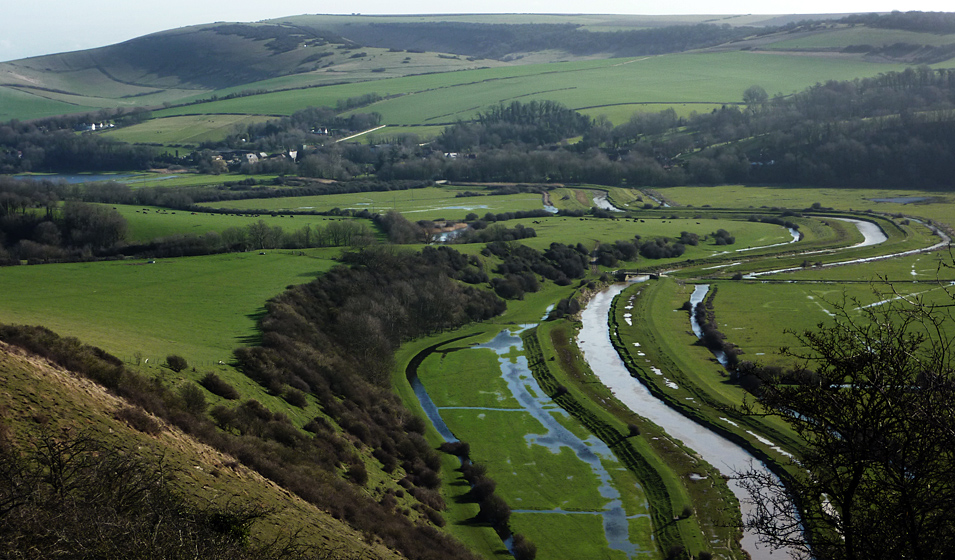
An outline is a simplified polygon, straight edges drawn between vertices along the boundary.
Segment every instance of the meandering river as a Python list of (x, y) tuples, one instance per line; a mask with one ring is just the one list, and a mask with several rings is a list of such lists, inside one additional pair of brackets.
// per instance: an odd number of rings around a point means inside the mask
[[(640, 381), (632, 377), (610, 341), (608, 319), (613, 299), (625, 289), (627, 285), (617, 284), (599, 293), (588, 304), (582, 314), (582, 325), (578, 338), (578, 344), (592, 370), (600, 381), (610, 388), (618, 399), (636, 413), (656, 423), (672, 436), (680, 440), (726, 476), (749, 470), (753, 467), (768, 470), (743, 448), (731, 441), (682, 415), (652, 395)], [(743, 548), (755, 560), (780, 560), (789, 556), (781, 551), (773, 551), (764, 545), (759, 545), (757, 535), (746, 531), (742, 541)], [(739, 500), (745, 517), (750, 509), (747, 504), (749, 495), (736, 480), (729, 480), (728, 485)]]

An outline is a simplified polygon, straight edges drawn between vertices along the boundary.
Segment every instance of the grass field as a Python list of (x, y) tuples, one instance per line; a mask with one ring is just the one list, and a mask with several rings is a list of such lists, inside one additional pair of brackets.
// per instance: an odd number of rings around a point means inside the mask
[[(652, 386), (651, 390), (664, 395), (671, 406), (686, 410), (691, 417), (699, 417), (714, 425), (721, 425), (720, 417), (729, 416), (747, 429), (723, 427), (778, 459), (783, 458), (762, 444), (745, 429), (754, 430), (779, 445), (792, 449), (795, 437), (781, 421), (739, 413), (746, 394), (737, 384), (730, 382), (728, 374), (705, 347), (696, 344), (696, 338), (690, 329), (689, 313), (681, 308), (693, 292), (695, 285), (669, 280), (662, 280), (634, 286), (623, 293), (613, 312), (621, 343), (618, 349), (628, 355), (631, 362), (645, 371), (641, 379)], [(721, 309), (717, 303), (717, 321), (723, 325)], [(734, 331), (725, 331), (728, 341), (732, 342)], [(626, 313), (637, 319), (626, 323)], [(766, 322), (765, 315), (762, 329), (772, 329)]]
[(912, 298), (919, 297), (926, 301), (942, 303), (949, 298), (944, 287), (933, 283), (896, 283), (891, 288), (874, 280), (872, 284), (864, 282), (836, 283), (829, 282), (755, 283), (717, 282), (718, 291), (714, 306), (720, 330), (727, 336), (727, 340), (741, 347), (745, 353), (741, 358), (759, 362), (792, 365), (776, 353), (780, 347), (798, 345), (794, 336), (786, 331), (800, 333), (815, 330), (818, 325), (832, 325), (842, 307), (852, 316), (858, 316), (861, 308), (890, 302), (905, 306), (904, 300), (898, 297)]
[(880, 29), (861, 26), (859, 27), (840, 27), (796, 39), (777, 42), (766, 47), (773, 50), (786, 49), (804, 49), (841, 48), (856, 45), (868, 45), (876, 47), (893, 45), (898, 43), (939, 46), (955, 43), (955, 34), (945, 34), (923, 33), (909, 31), (889, 29)]
[(266, 121), (273, 117), (257, 115), (192, 115), (154, 119), (132, 126), (109, 131), (103, 135), (122, 142), (173, 145), (188, 145), (194, 147), (203, 142), (219, 142), (237, 130), (244, 130), (247, 125)]
[(7, 267), (0, 276), (0, 323), (43, 324), (64, 336), (75, 336), (130, 361), (136, 351), (154, 363), (169, 354), (182, 354), (191, 364), (206, 366), (230, 361), (233, 349), (256, 341), (256, 319), (266, 300), (282, 292), (287, 285), (305, 283), (333, 266), (338, 249), (312, 250), (302, 256), (290, 252), (270, 251), (264, 256), (256, 252), (161, 260), (152, 265), (142, 260)]
[[(955, 197), (951, 193), (916, 190), (856, 189), (823, 189), (811, 187), (781, 187), (728, 185), (711, 187), (677, 187), (656, 189), (666, 198), (680, 205), (692, 204), (696, 206), (708, 203), (728, 208), (776, 208), (805, 209), (817, 202), (822, 206), (843, 210), (870, 210), (881, 213), (894, 214), (900, 213), (909, 216), (921, 216), (955, 227)], [(924, 199), (919, 201), (906, 204), (895, 202), (881, 202), (873, 199)]]
[[(680, 54), (635, 58), (503, 67), (406, 77), (264, 94), (157, 111), (155, 116), (172, 116), (187, 113), (234, 114), (289, 114), (305, 106), (334, 106), (337, 100), (370, 92), (399, 96), (374, 104), (371, 109), (383, 115), (383, 124), (396, 125), (453, 123), (459, 118), (467, 119), (483, 108), (520, 97), (524, 101), (535, 99), (556, 101), (573, 108), (653, 102), (671, 104), (701, 102), (721, 104), (741, 102), (743, 90), (757, 83), (769, 92), (787, 94), (830, 79), (849, 79), (902, 69), (903, 65), (877, 64), (846, 60), (739, 52), (728, 53)], [(613, 122), (626, 120), (630, 115), (617, 113)]]
[[(246, 227), (263, 219), (270, 226), (278, 226), (288, 233), (300, 230), (307, 225), (314, 227), (324, 227), (333, 221), (339, 221), (344, 219), (309, 215), (274, 217), (269, 215), (258, 217), (247, 215), (234, 215), (213, 213), (174, 211), (158, 207), (148, 207), (124, 205), (106, 205), (116, 209), (128, 222), (128, 242), (147, 242), (156, 238), (177, 235), (203, 235), (210, 232), (220, 233), (228, 228), (239, 227)], [(373, 229), (371, 220), (358, 220)]]
[(432, 187), (394, 191), (369, 192), (335, 195), (239, 200), (204, 205), (213, 208), (223, 208), (247, 210), (284, 211), (327, 211), (336, 208), (362, 210), (381, 213), (396, 209), (412, 221), (426, 219), (463, 219), (469, 212), (483, 216), (486, 212), (499, 213), (511, 211), (544, 209), (541, 194), (531, 193), (511, 195), (468, 197), (455, 197), (463, 191), (480, 191), (485, 189), (477, 186), (443, 187)]
[(52, 116), (75, 111), (91, 111), (96, 110), (96, 106), (77, 106), (36, 94), (9, 87), (0, 86), (0, 122), (4, 122), (15, 118), (27, 120)]
[[(595, 515), (577, 514), (531, 513), (537, 511), (564, 510), (570, 512), (600, 512), (608, 501), (592, 468), (580, 460), (569, 447), (534, 442), (551, 434), (552, 428), (545, 428), (534, 414), (519, 404), (512, 392), (514, 380), (506, 383), (501, 372), (509, 364), (519, 364), (521, 353), (514, 347), (500, 355), (488, 349), (471, 349), (455, 342), (453, 351), (432, 354), (419, 369), (419, 375), (448, 426), (461, 439), (471, 443), (471, 456), (489, 466), (489, 474), (497, 483), (497, 491), (513, 509), (521, 511), (520, 531), (534, 542), (548, 543), (538, 550), (538, 558), (565, 558), (568, 551), (578, 551), (589, 557), (611, 554), (615, 559), (626, 557), (608, 549), (599, 520), (594, 526)], [(616, 484), (629, 489), (621, 495), (628, 515), (646, 515), (645, 499), (635, 488), (633, 477), (620, 467), (612, 456), (601, 456), (601, 461)], [(544, 405), (558, 422), (577, 436), (591, 437), (561, 410)], [(568, 542), (553, 539), (562, 526), (578, 527), (574, 538)], [(528, 392), (538, 398), (544, 397), (535, 383), (523, 376)], [(652, 541), (646, 539), (638, 548), (652, 549)], [(644, 530), (643, 539), (650, 535)]]

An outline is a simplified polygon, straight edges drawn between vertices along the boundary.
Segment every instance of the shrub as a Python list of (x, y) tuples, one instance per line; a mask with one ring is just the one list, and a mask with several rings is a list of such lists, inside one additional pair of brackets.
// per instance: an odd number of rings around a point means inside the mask
[(356, 484), (363, 486), (368, 482), (368, 475), (367, 470), (363, 462), (357, 460), (349, 465), (346, 477)]
[(306, 396), (302, 391), (291, 387), (287, 387), (282, 396), (283, 399), (290, 404), (299, 408), (305, 408), (308, 404)]
[(212, 393), (228, 400), (237, 400), (240, 396), (239, 392), (233, 387), (219, 377), (214, 373), (210, 372), (203, 377), (199, 383), (205, 388)]
[(166, 358), (166, 365), (175, 372), (180, 372), (188, 367), (188, 364), (185, 358), (177, 355), (168, 355)]
[(162, 430), (161, 425), (141, 408), (131, 406), (120, 409), (115, 413), (115, 417), (120, 420), (124, 421), (133, 428), (144, 433), (154, 435), (159, 434)]
[(179, 391), (179, 395), (186, 410), (196, 415), (204, 414), (207, 404), (204, 393), (195, 384), (188, 382), (180, 387)]
[(535, 545), (520, 533), (515, 533), (512, 537), (512, 552), (516, 560), (535, 560), (537, 550)]
[(460, 441), (454, 442), (443, 442), (439, 448), (442, 452), (461, 457), (468, 457), (470, 453), (470, 447), (468, 443)]

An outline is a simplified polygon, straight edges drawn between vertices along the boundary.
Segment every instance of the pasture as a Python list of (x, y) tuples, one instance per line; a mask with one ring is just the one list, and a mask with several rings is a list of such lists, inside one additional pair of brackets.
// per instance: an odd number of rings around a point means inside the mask
[(136, 125), (107, 131), (104, 136), (123, 142), (147, 144), (178, 145), (186, 145), (194, 148), (203, 142), (219, 142), (239, 130), (244, 130), (247, 125), (266, 121), (273, 117), (258, 115), (190, 115), (152, 119)]
[[(192, 113), (221, 114), (288, 114), (307, 106), (334, 106), (338, 100), (372, 92), (392, 97), (354, 112), (376, 111), (382, 115), (384, 125), (446, 124), (472, 117), (482, 109), (518, 98), (522, 100), (552, 100), (577, 109), (640, 103), (679, 104), (697, 102), (720, 104), (741, 102), (743, 90), (753, 84), (761, 85), (771, 94), (788, 94), (830, 79), (848, 79), (903, 69), (902, 65), (868, 63), (851, 60), (743, 52), (675, 54), (649, 57), (513, 66), (404, 77), (269, 93), (156, 111), (155, 116), (162, 117)], [(612, 123), (618, 124), (629, 118), (629, 114), (613, 113)]]
[(655, 189), (664, 197), (680, 206), (708, 204), (728, 208), (772, 208), (807, 209), (815, 203), (840, 210), (871, 210), (878, 213), (925, 217), (955, 227), (955, 198), (949, 193), (919, 190), (859, 189), (823, 189), (811, 187), (783, 187), (761, 186), (723, 185), (710, 187), (672, 187)]
[[(790, 446), (796, 438), (781, 421), (738, 413), (746, 395), (745, 390), (730, 381), (729, 375), (707, 348), (700, 345), (691, 330), (689, 312), (682, 308), (696, 288), (694, 284), (664, 279), (633, 286), (621, 294), (612, 311), (620, 343), (617, 350), (628, 356), (629, 362), (642, 371), (641, 380), (671, 405), (688, 415), (729, 430), (730, 426), (719, 419), (728, 416), (747, 429), (731, 429), (756, 447), (763, 447), (748, 430), (754, 430), (779, 445)], [(718, 301), (715, 308), (718, 324), (723, 327), (723, 315)], [(733, 331), (724, 331), (729, 342), (734, 342)], [(762, 328), (767, 330), (773, 327), (764, 323)]]
[[(135, 243), (145, 243), (157, 238), (179, 235), (203, 235), (211, 232), (220, 233), (229, 228), (244, 228), (263, 219), (269, 226), (280, 226), (285, 233), (290, 233), (300, 230), (307, 225), (323, 228), (332, 222), (352, 218), (336, 218), (323, 216), (305, 215), (294, 216), (289, 215), (277, 216), (266, 215), (259, 217), (242, 214), (226, 214), (169, 210), (164, 208), (123, 205), (104, 205), (116, 209), (119, 214), (126, 218), (128, 226), (128, 241)], [(369, 226), (373, 228), (371, 220), (357, 220)]]
[(714, 307), (719, 328), (726, 336), (728, 341), (739, 346), (745, 352), (740, 358), (757, 362), (792, 365), (776, 353), (780, 347), (797, 345), (796, 338), (787, 331), (799, 333), (815, 330), (818, 325), (832, 325), (843, 307), (850, 316), (857, 316), (861, 308), (892, 302), (903, 305), (905, 300), (898, 298), (896, 294), (911, 298), (919, 296), (929, 301), (940, 301), (948, 297), (941, 286), (931, 283), (897, 283), (890, 288), (873, 280), (872, 284), (864, 282), (792, 282), (778, 283), (718, 282), (713, 285), (718, 289)]
[[(546, 217), (502, 222), (509, 228), (518, 223), (535, 229), (538, 237), (521, 240), (524, 244), (542, 251), (553, 242), (569, 244), (581, 243), (592, 249), (598, 242), (606, 244), (619, 240), (631, 240), (638, 235), (643, 239), (662, 237), (678, 239), (683, 231), (700, 235), (699, 246), (687, 246), (685, 255), (673, 260), (699, 259), (734, 251), (741, 248), (762, 246), (790, 241), (792, 237), (788, 230), (780, 226), (746, 221), (742, 220), (693, 218), (674, 219), (640, 218), (611, 220), (598, 218)], [(712, 238), (704, 239), (718, 229), (725, 229), (737, 238), (734, 245), (716, 246)], [(640, 259), (642, 264), (656, 262)]]
[(499, 213), (511, 211), (544, 209), (541, 195), (536, 193), (525, 193), (512, 195), (456, 196), (466, 191), (480, 192), (486, 189), (481, 186), (447, 186), (397, 190), (314, 196), (240, 200), (203, 204), (211, 208), (222, 208), (244, 210), (262, 210), (268, 212), (307, 212), (311, 211), (325, 212), (335, 208), (361, 210), (379, 213), (395, 210), (405, 215), (409, 220), (462, 219), (471, 212), (482, 216), (486, 213)]
[(339, 249), (313, 249), (303, 252), (270, 251), (264, 255), (254, 252), (159, 260), (152, 263), (140, 260), (6, 267), (0, 277), (0, 322), (19, 324), (41, 324), (64, 336), (76, 336), (86, 343), (100, 347), (130, 362), (136, 352), (154, 363), (169, 354), (179, 354), (196, 366), (214, 366), (220, 361), (229, 363), (234, 348), (256, 342), (258, 334), (256, 320), (267, 300), (283, 291), (287, 285), (305, 283), (331, 268)]

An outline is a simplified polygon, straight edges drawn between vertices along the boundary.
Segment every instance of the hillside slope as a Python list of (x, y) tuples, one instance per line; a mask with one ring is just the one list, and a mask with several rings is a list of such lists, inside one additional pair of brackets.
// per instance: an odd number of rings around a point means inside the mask
[(339, 558), (397, 559), (402, 557), (384, 547), (368, 542), (350, 527), (276, 485), (232, 458), (190, 437), (175, 427), (152, 418), (163, 426), (157, 434), (149, 434), (135, 429), (127, 422), (117, 418), (119, 411), (130, 407), (129, 403), (109, 393), (100, 385), (13, 346), (0, 342), (0, 375), (4, 388), (0, 395), (0, 432), (10, 439), (15, 448), (40, 435), (48, 434), (60, 437), (88, 436), (124, 454), (130, 454), (148, 462), (161, 460), (168, 473), (173, 487), (197, 507), (210, 506), (262, 507), (273, 512), (253, 527), (252, 538), (266, 542), (297, 533), (300, 544), (322, 550)]

